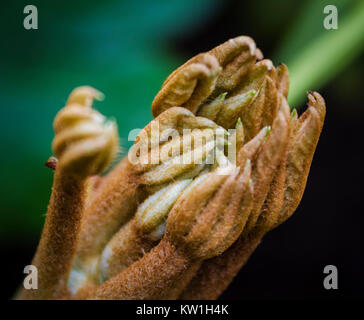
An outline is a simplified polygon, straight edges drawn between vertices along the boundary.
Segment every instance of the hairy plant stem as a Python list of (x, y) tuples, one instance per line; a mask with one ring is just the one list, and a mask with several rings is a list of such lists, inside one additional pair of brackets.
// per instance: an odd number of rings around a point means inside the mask
[(41, 239), (32, 263), (38, 270), (38, 289), (23, 289), (19, 297), (21, 299), (47, 299), (62, 298), (67, 296), (66, 285), (76, 247), (83, 207), (84, 206), (85, 188), (86, 180), (72, 175), (66, 174), (60, 170), (55, 170), (54, 180), (51, 198)]

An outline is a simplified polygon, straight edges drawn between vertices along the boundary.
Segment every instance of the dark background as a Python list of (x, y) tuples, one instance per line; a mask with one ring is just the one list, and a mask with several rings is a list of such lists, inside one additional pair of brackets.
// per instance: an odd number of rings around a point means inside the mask
[[(103, 113), (116, 118), (125, 153), (130, 145), (126, 136), (131, 129), (143, 127), (152, 118), (149, 106), (165, 77), (178, 66), (197, 53), (208, 50), (230, 38), (243, 34), (253, 37), (265, 55), (276, 64), (281, 61), (293, 66), (293, 79), (300, 78), (294, 67), (310, 45), (328, 33), (340, 32), (341, 21), (362, 5), (362, 1), (292, 1), (288, 0), (224, 1), (193, 0), (175, 1), (90, 1), (68, 2), (32, 1), (38, 7), (39, 29), (27, 31), (22, 26), (24, 6), (29, 3), (23, 1), (11, 2), (3, 10), (0, 24), (2, 36), (0, 94), (1, 173), (0, 202), (1, 297), (9, 299), (23, 279), (23, 267), (30, 263), (38, 242), (52, 185), (52, 173), (42, 165), (51, 153), (50, 145), (53, 137), (52, 120), (57, 111), (63, 106), (68, 94), (75, 86), (89, 84), (105, 92), (106, 100), (96, 105)], [(247, 264), (221, 298), (228, 299), (322, 299), (363, 298), (364, 277), (363, 238), (362, 231), (364, 221), (361, 203), (363, 164), (363, 112), (364, 39), (354, 38), (353, 32), (347, 32), (351, 46), (335, 50), (323, 50), (318, 59), (302, 59), (309, 69), (319, 70), (319, 79), (307, 79), (308, 89), (318, 90), (325, 98), (327, 105), (327, 116), (322, 135), (315, 155), (303, 200), (291, 219), (266, 236)], [(322, 9), (326, 3), (337, 4), (339, 11), (339, 30), (324, 30)], [(323, 286), (323, 267), (333, 264), (339, 269), (339, 290), (325, 290)], [(304, 91), (299, 87), (290, 103), (302, 112), (304, 108)], [(333, 62), (326, 69), (322, 67), (327, 61)]]

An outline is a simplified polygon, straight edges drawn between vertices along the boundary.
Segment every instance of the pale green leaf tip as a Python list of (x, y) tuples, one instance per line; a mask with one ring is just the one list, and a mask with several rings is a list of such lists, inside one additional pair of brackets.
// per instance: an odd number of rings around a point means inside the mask
[(294, 118), (295, 118), (297, 114), (297, 110), (294, 108), (291, 113), (291, 117)]
[(266, 128), (266, 132), (265, 137), (266, 139), (268, 137), (271, 131), (271, 126), (267, 126)]
[(218, 98), (219, 102), (221, 100), (224, 100), (228, 92), (223, 92), (225, 93), (220, 94)]

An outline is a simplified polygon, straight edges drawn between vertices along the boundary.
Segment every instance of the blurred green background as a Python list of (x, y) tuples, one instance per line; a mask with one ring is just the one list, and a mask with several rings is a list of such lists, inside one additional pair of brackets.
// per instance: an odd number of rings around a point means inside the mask
[[(112, 116), (117, 120), (122, 146), (126, 151), (131, 144), (127, 140), (128, 132), (135, 128), (143, 128), (152, 118), (150, 108), (154, 96), (168, 74), (196, 53), (207, 50), (234, 36), (247, 35), (253, 37), (266, 56), (272, 59), (275, 64), (281, 61), (288, 65), (292, 79), (292, 91), (289, 98), (293, 106), (299, 107), (303, 105), (306, 89), (318, 90), (330, 86), (342, 103), (331, 107), (338, 108), (347, 102), (357, 101), (362, 90), (363, 76), (362, 50), (364, 45), (364, 1), (337, 0), (325, 1), (257, 0), (251, 1), (197, 0), (177, 0), (91, 1), (30, 1), (38, 8), (39, 30), (24, 30), (23, 25), (23, 8), (30, 2), (22, 1), (9, 1), (2, 10), (0, 25), (2, 40), (0, 56), (0, 94), (1, 98), (0, 119), (1, 154), (0, 161), (1, 174), (0, 197), (1, 204), (0, 225), (0, 240), (2, 247), (16, 243), (20, 247), (29, 241), (33, 247), (40, 234), (51, 190), (53, 172), (44, 167), (44, 163), (51, 154), (52, 122), (57, 111), (62, 108), (71, 90), (78, 85), (91, 85), (103, 92), (107, 99), (94, 105), (106, 116)], [(323, 26), (323, 9), (326, 4), (335, 4), (339, 11), (339, 30), (325, 30)], [(363, 115), (359, 104), (349, 102), (351, 114)]]

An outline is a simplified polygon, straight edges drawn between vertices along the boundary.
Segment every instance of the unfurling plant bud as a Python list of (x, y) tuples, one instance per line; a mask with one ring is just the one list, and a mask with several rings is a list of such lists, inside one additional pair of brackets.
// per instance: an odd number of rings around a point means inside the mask
[[(48, 160), (47, 166), (53, 168), (57, 164), (54, 187), (44, 232), (34, 262), (39, 268), (42, 276), (40, 292), (32, 296), (37, 298), (116, 299), (215, 299), (223, 292), (266, 234), (291, 216), (302, 198), (312, 160), (325, 118), (325, 102), (317, 92), (308, 92), (308, 108), (300, 117), (295, 110), (291, 112), (287, 102), (289, 83), (288, 69), (283, 63), (275, 67), (270, 60), (265, 59), (251, 38), (242, 36), (230, 40), (207, 52), (195, 56), (176, 70), (167, 78), (152, 104), (152, 112), (155, 117), (139, 134), (127, 157), (104, 177), (98, 176), (88, 177), (102, 172), (110, 163), (117, 151), (118, 140), (116, 124), (105, 121), (104, 117), (92, 108), (92, 101), (103, 96), (91, 87), (79, 87), (72, 92), (65, 107), (57, 114), (54, 123), (55, 138), (51, 147), (58, 161)], [(62, 243), (58, 242), (58, 230), (62, 230)], [(48, 273), (48, 265), (58, 272)]]
[(60, 169), (66, 172), (82, 176), (87, 176), (96, 174), (105, 170), (114, 158), (118, 149), (118, 137), (116, 123), (107, 121), (105, 117), (91, 107), (93, 99), (98, 99), (102, 98), (102, 94), (98, 91), (90, 87), (80, 87), (73, 90), (69, 97), (66, 105), (57, 115), (54, 121), (54, 125), (55, 137), (52, 144), (52, 148), (54, 153), (59, 160), (58, 165)]

